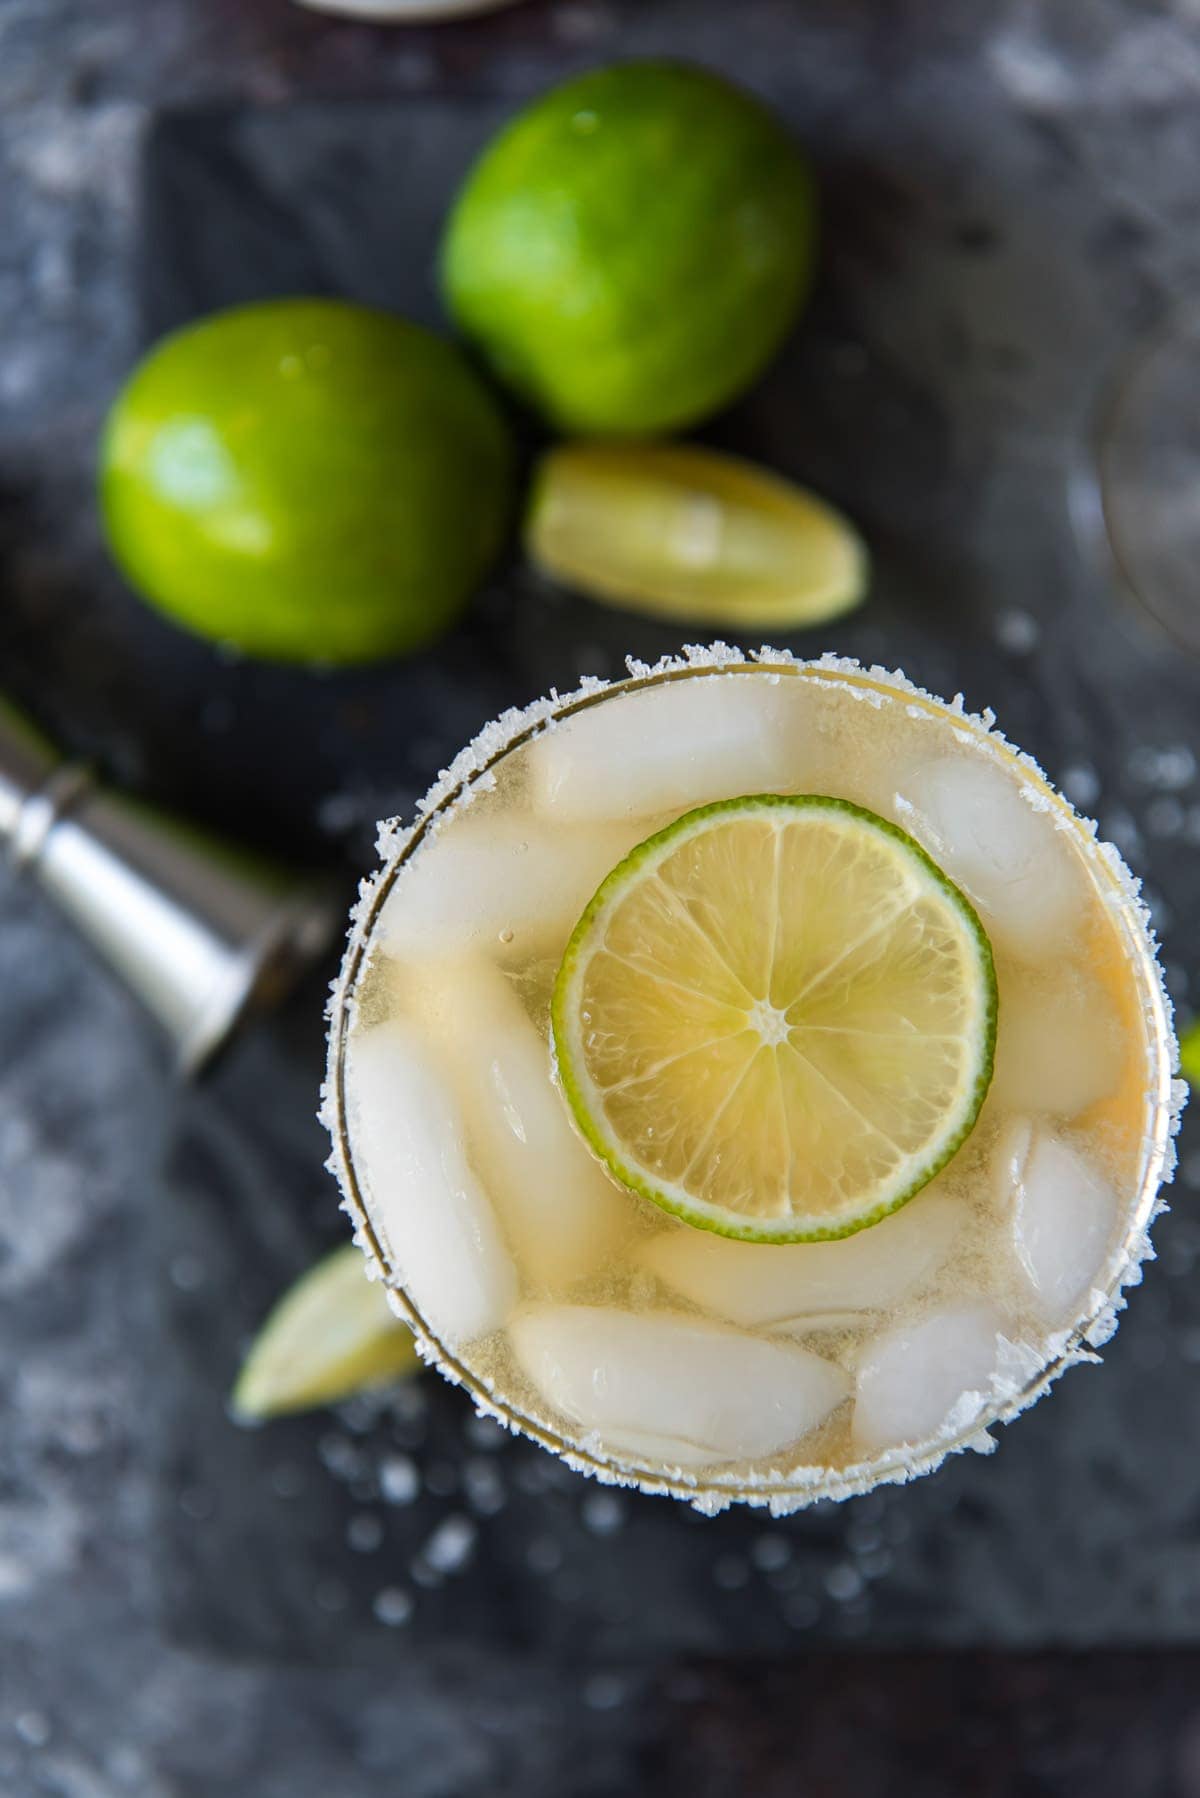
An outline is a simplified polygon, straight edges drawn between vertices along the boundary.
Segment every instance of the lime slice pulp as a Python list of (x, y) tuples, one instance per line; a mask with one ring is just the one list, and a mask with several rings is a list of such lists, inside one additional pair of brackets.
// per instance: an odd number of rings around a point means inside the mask
[(861, 807), (826, 797), (760, 795), (694, 809), (636, 848), (603, 882), (569, 940), (554, 989), (552, 1021), (559, 1076), (577, 1126), (611, 1172), (629, 1187), (693, 1225), (756, 1242), (790, 1242), (847, 1236), (904, 1205), (945, 1165), (973, 1127), (992, 1077), (997, 987), (988, 939), (969, 902), (907, 834)]

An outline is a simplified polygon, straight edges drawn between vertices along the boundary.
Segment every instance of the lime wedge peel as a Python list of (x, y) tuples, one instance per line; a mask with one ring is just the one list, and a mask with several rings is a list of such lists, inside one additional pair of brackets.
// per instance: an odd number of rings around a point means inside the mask
[(1196, 1021), (1180, 1035), (1179, 1043), (1180, 1074), (1193, 1090), (1200, 1088), (1200, 1021)]
[(363, 1255), (352, 1242), (330, 1253), (305, 1274), (279, 1300), (260, 1329), (241, 1370), (231, 1398), (231, 1411), (240, 1422), (256, 1422), (333, 1403), (363, 1391), (385, 1386), (418, 1370), (421, 1365), (411, 1332), (391, 1311), (382, 1285), (369, 1279)]
[(868, 551), (851, 525), (830, 505), (779, 476), (741, 460), (690, 444), (578, 444), (555, 447), (543, 457), (535, 476), (525, 535), (526, 551), (538, 569), (596, 599), (666, 619), (745, 629), (815, 625), (850, 611), (865, 597), (869, 576)]
[(906, 832), (858, 806), (822, 796), (758, 795), (699, 807), (637, 847), (602, 883), (568, 941), (551, 1004), (558, 1079), (579, 1130), (609, 1170), (629, 1188), (690, 1224), (743, 1240), (780, 1243), (840, 1238), (880, 1220), (917, 1194), (952, 1157), (973, 1128), (992, 1076), (997, 1014), (996, 980), (988, 938), (968, 901)]

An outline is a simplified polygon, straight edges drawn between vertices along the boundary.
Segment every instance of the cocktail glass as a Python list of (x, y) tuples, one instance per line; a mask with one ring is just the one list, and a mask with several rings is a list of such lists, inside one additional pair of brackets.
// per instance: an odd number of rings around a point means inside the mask
[[(380, 871), (363, 888), (333, 999), (325, 1112), (344, 1204), (368, 1261), (429, 1360), (491, 1414), (587, 1474), (682, 1498), (710, 1513), (738, 1500), (782, 1512), (928, 1472), (956, 1449), (993, 1447), (989, 1427), (1015, 1416), (1107, 1339), (1145, 1253), (1182, 1098), (1169, 1011), (1145, 910), (1122, 860), (993, 726), (887, 672), (828, 657), (806, 664), (769, 649), (750, 659), (719, 645), (510, 713), (485, 729), (437, 782), (413, 822), (382, 826)], [(815, 791), (849, 799), (908, 829), (976, 902), (997, 954), (1000, 1019), (995, 1080), (975, 1129), (947, 1169), (901, 1211), (845, 1241), (784, 1246), (727, 1242), (670, 1219), (612, 1178), (572, 1130), (547, 1039), (545, 993), (574, 921), (603, 875), (650, 831), (695, 806), (745, 793)]]

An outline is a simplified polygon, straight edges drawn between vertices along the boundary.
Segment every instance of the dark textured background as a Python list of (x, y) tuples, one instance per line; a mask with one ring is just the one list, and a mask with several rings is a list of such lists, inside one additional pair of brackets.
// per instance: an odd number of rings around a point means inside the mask
[[(518, 1443), (500, 1446), (439, 1386), (381, 1416), (366, 1407), (245, 1437), (228, 1428), (220, 1404), (245, 1329), (336, 1220), (311, 1117), (317, 995), (239, 1047), (203, 1093), (172, 1096), (139, 1020), (29, 893), (0, 877), (0, 1790), (17, 1794), (616, 1793), (1200, 1792), (1200, 1513), (1196, 1162), (1188, 1163), (1147, 1280), (1101, 1371), (1077, 1371), (984, 1462), (965, 1457), (923, 1485), (771, 1526), (741, 1514), (706, 1524), (659, 1501), (608, 1498)], [(1195, 666), (1177, 656), (1117, 593), (1090, 528), (1089, 431), (1120, 351), (1192, 288), (1199, 251), (1200, 36), (1193, 6), (1003, 4), (980, 16), (913, 5), (534, 4), (454, 29), (391, 32), (321, 20), (284, 4), (78, 4), (0, 0), (0, 665), (4, 685), (124, 781), (262, 839), (354, 860), (377, 813), (402, 807), (496, 704), (672, 641), (506, 572), (453, 640), (421, 662), (332, 679), (226, 664), (150, 619), (102, 565), (88, 475), (97, 419), (143, 336), (209, 306), (271, 290), (337, 290), (433, 317), (428, 253), (442, 202), (488, 122), (555, 74), (619, 52), (681, 50), (732, 70), (776, 100), (816, 157), (828, 221), (821, 288), (796, 340), (769, 379), (710, 434), (814, 482), (862, 521), (878, 557), (876, 597), (833, 635), (796, 641), (904, 663), (913, 677), (997, 711), (1148, 876), (1180, 1002), (1198, 969), (1188, 929), (1200, 885)], [(959, 1645), (953, 1660), (912, 1652), (919, 1643)], [(1050, 1658), (1058, 1645), (1126, 1652)]]

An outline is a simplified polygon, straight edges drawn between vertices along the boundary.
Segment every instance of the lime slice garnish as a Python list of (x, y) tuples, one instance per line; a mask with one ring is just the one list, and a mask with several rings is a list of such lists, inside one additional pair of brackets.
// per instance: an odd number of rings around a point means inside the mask
[(526, 549), (541, 570), (593, 597), (620, 607), (700, 624), (752, 628), (814, 625), (850, 610), (865, 596), (869, 561), (862, 540), (841, 514), (813, 495), (753, 465), (695, 446), (580, 444), (555, 448), (545, 455), (537, 471), (526, 529)]
[(831, 798), (763, 795), (695, 809), (636, 848), (603, 882), (570, 938), (556, 982), (551, 1015), (560, 1079), (578, 1126), (601, 1160), (625, 1185), (690, 1223), (747, 1241), (786, 1242), (845, 1236), (877, 1221), (913, 1197), (948, 1161), (972, 1128), (992, 1077), (997, 1001), (989, 940), (968, 901), (907, 834), (862, 808)]
[(330, 1404), (364, 1390), (388, 1384), (416, 1370), (420, 1365), (410, 1331), (391, 1313), (381, 1285), (369, 1281), (363, 1256), (352, 1243), (331, 1252), (292, 1286), (272, 1310), (255, 1338), (230, 1399), (234, 1415), (247, 1422)]

